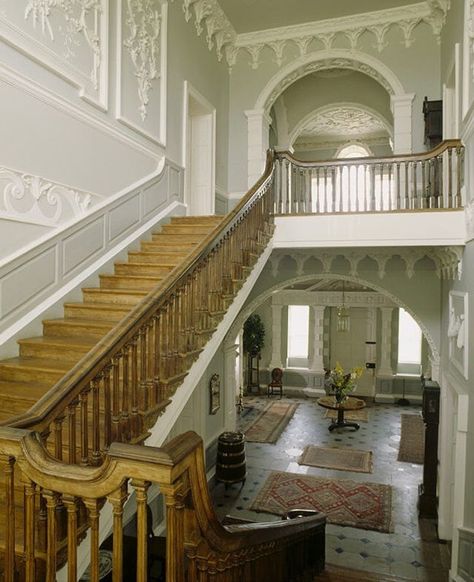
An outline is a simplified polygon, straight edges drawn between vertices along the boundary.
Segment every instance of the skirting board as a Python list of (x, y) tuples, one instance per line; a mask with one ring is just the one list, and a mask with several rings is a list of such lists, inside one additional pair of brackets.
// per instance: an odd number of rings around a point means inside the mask
[[(396, 403), (397, 400), (403, 398), (403, 394), (389, 394), (377, 393), (375, 396), (375, 402), (380, 403)], [(405, 397), (407, 399), (412, 403), (421, 404), (422, 402), (422, 396), (418, 395), (406, 394)]]

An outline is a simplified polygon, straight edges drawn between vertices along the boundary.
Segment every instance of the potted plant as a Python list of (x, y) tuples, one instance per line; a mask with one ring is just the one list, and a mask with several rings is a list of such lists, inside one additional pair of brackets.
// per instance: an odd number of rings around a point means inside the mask
[(346, 373), (339, 362), (336, 362), (336, 366), (332, 369), (326, 371), (325, 378), (325, 386), (329, 394), (333, 394), (337, 404), (339, 405), (343, 403), (355, 389), (357, 385), (356, 381), (363, 374), (363, 367), (355, 367)]

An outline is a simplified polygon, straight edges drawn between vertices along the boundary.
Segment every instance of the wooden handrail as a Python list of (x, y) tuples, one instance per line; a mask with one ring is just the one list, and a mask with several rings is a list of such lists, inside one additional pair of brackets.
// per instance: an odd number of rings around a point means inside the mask
[(448, 139), (443, 141), (430, 151), (408, 154), (399, 154), (388, 156), (379, 157), (375, 156), (352, 158), (345, 158), (314, 161), (307, 161), (296, 159), (290, 151), (280, 151), (275, 153), (277, 158), (284, 158), (290, 161), (297, 166), (309, 168), (310, 167), (341, 166), (352, 164), (365, 164), (369, 163), (373, 164), (402, 162), (419, 161), (427, 160), (438, 156), (450, 149), (459, 147), (463, 147), (462, 141), (458, 139)]
[[(101, 339), (91, 351), (87, 354), (26, 413), (5, 421), (0, 424), (20, 428), (33, 428), (42, 434), (53, 420), (78, 398), (85, 385), (92, 382), (117, 353), (133, 339), (150, 316), (164, 306), (183, 284), (223, 240), (230, 236), (231, 232), (249, 213), (271, 184), (273, 167), (273, 153), (269, 151), (264, 173), (257, 183), (252, 187), (235, 208), (197, 247), (183, 263), (178, 266), (146, 297), (127, 314), (122, 321)], [(268, 201), (265, 218), (268, 222), (272, 221), (270, 214), (271, 205)], [(257, 233), (249, 233), (249, 236), (255, 237)]]
[[(90, 548), (92, 581), (97, 582), (99, 549), (98, 510), (107, 501), (113, 506), (113, 541), (114, 581), (122, 579), (123, 508), (128, 496), (127, 485), (135, 490), (137, 503), (137, 580), (145, 582), (147, 578), (147, 519), (146, 515), (147, 493), (150, 484), (157, 484), (164, 496), (167, 510), (166, 575), (170, 582), (196, 580), (195, 573), (200, 572), (199, 582), (224, 582), (230, 579), (255, 580), (258, 573), (271, 576), (274, 582), (285, 582), (320, 571), (324, 563), (324, 536), (325, 516), (318, 515), (286, 521), (225, 526), (219, 522), (212, 506), (206, 479), (202, 439), (195, 433), (189, 432), (179, 436), (160, 448), (113, 443), (101, 467), (82, 467), (59, 462), (49, 454), (39, 434), (26, 430), (0, 426), (1, 463), (12, 469), (13, 478), (7, 485), (7, 511), (14, 525), (17, 518), (13, 498), (9, 493), (23, 485), (26, 498), (24, 540), (16, 540), (26, 549), (23, 564), (25, 582), (32, 582), (43, 578), (39, 573), (42, 557), (46, 561), (44, 577), (48, 582), (55, 579), (59, 546), (67, 548), (69, 581), (77, 581), (77, 549), (81, 528), (91, 523)], [(13, 580), (15, 568), (14, 545), (7, 544), (5, 580)], [(41, 532), (35, 505), (41, 506), (41, 499), (46, 503), (46, 537), (41, 543), (37, 537)], [(294, 560), (296, 547), (302, 559)], [(21, 483), (18, 475), (16, 469), (21, 470)], [(273, 572), (277, 562), (279, 572)]]

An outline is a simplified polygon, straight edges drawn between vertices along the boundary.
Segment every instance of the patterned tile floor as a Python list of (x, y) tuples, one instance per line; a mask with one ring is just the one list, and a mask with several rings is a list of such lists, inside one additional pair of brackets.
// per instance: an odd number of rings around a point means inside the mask
[[(226, 490), (223, 484), (218, 484), (214, 487), (213, 494), (216, 510), (221, 517), (228, 514), (257, 521), (278, 520), (277, 516), (253, 512), (248, 509), (271, 469), (319, 476), (385, 483), (393, 485), (392, 514), (394, 533), (390, 534), (328, 524), (326, 530), (326, 561), (331, 564), (413, 580), (444, 582), (448, 580), (449, 557), (446, 545), (435, 542), (433, 525), (425, 520), (418, 521), (416, 506), (418, 485), (422, 479), (422, 465), (397, 462), (398, 446), (400, 438), (400, 413), (417, 413), (421, 409), (415, 406), (405, 407), (375, 404), (369, 408), (369, 422), (360, 422), (360, 430), (338, 429), (329, 434), (328, 427), (329, 419), (323, 418), (325, 410), (318, 406), (314, 398), (291, 399), (300, 403), (298, 409), (276, 444), (246, 443), (247, 478), (244, 486), (235, 483)], [(373, 451), (373, 474), (331, 470), (299, 465), (297, 460), (306, 444), (347, 447)], [(240, 428), (248, 425), (264, 404), (268, 402), (267, 398), (252, 397), (245, 400), (245, 408), (239, 420)]]

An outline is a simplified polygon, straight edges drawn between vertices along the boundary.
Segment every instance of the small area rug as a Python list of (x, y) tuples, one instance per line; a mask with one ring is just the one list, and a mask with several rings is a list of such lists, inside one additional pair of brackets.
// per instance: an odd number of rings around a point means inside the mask
[(284, 472), (271, 472), (251, 507), (253, 511), (265, 512), (278, 515), (284, 515), (289, 509), (314, 509), (326, 514), (328, 523), (383, 532), (392, 532), (391, 516), (392, 494), (391, 486), (382, 484), (316, 477)]
[(283, 401), (279, 401), (268, 404), (259, 414), (255, 419), (245, 430), (245, 434), (247, 442), (275, 443), (293, 416), (299, 404)]
[[(363, 422), (368, 422), (368, 409), (360, 409), (362, 410), (348, 411), (344, 412), (344, 419), (348, 421)], [(333, 420), (337, 419), (337, 411), (330, 410), (326, 410), (323, 418), (329, 418)]]
[(305, 446), (302, 456), (298, 460), (299, 464), (330, 469), (355, 472), (372, 473), (372, 452), (347, 448), (320, 447), (312, 445)]
[(409, 414), (401, 414), (401, 435), (398, 458), (398, 461), (407, 462), (418, 464), (423, 464), (424, 460), (424, 449), (425, 443), (424, 432), (424, 423), (421, 415)]

